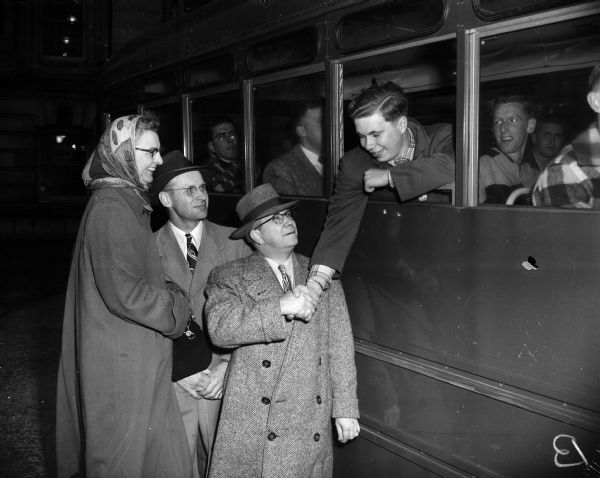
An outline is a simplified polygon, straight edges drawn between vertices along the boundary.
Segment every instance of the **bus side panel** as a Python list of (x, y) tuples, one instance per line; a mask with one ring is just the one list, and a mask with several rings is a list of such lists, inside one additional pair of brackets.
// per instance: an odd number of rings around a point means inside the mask
[(357, 239), (348, 259), (343, 277), (355, 337), (463, 370), (574, 405), (598, 411), (600, 338), (597, 316), (600, 305), (597, 267), (600, 262), (599, 217), (593, 213), (542, 211), (529, 208), (467, 209), (370, 203), (367, 208)]

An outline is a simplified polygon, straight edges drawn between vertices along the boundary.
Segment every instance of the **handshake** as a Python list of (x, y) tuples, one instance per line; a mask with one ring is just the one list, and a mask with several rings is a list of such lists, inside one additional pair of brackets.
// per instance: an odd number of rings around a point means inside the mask
[(319, 294), (312, 289), (304, 285), (297, 285), (293, 290), (284, 294), (280, 299), (280, 306), (281, 314), (286, 316), (287, 320), (298, 319), (308, 322), (315, 311), (319, 300)]

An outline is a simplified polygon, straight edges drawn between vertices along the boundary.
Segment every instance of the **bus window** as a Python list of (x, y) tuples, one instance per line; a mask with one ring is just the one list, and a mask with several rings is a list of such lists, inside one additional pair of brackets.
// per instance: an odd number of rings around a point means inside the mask
[(552, 8), (559, 6), (566, 6), (570, 4), (582, 3), (586, 0), (474, 0), (474, 6), (475, 10), (480, 17), (486, 20), (494, 20)]
[(192, 159), (194, 163), (201, 164), (207, 167), (207, 171), (203, 174), (209, 191), (220, 193), (243, 193), (244, 159), (243, 118), (241, 95), (239, 89), (229, 92), (194, 98), (191, 102)]
[(159, 134), (161, 146), (161, 152), (164, 154), (176, 149), (183, 151), (183, 134), (181, 106), (179, 102), (153, 105), (144, 105), (143, 110), (144, 114), (155, 114), (160, 120)]
[(281, 195), (323, 197), (324, 191), (324, 165), (326, 160), (324, 152), (324, 102), (323, 98), (324, 74), (322, 72), (260, 85), (255, 88), (255, 117), (256, 133), (257, 183), (270, 182)]
[(592, 66), (600, 60), (600, 32), (597, 28), (599, 17), (591, 17), (484, 38), (481, 42), (481, 66), (478, 203), (483, 204), (501, 204), (532, 205), (532, 190), (544, 168), (560, 154), (561, 149), (594, 120), (594, 114), (587, 105), (587, 80)]
[[(417, 201), (432, 203), (451, 203), (454, 184), (455, 145), (454, 138), (454, 125), (456, 113), (456, 54), (456, 42), (450, 40), (350, 62), (344, 65), (344, 107), (346, 114), (344, 122), (344, 146), (346, 153), (365, 158), (363, 162), (382, 163), (389, 165), (390, 182), (384, 185), (378, 185), (370, 195), (370, 199), (396, 202)], [(380, 104), (392, 104), (396, 105), (388, 112), (389, 118), (383, 118), (379, 109)], [(393, 117), (407, 118), (406, 124), (397, 123)], [(411, 162), (408, 166), (394, 167), (403, 162)], [(387, 120), (378, 123), (379, 119)]]

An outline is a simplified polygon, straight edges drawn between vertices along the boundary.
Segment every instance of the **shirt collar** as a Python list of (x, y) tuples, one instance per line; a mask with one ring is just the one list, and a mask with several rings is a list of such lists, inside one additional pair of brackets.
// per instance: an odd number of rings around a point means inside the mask
[[(170, 220), (169, 223), (174, 234), (178, 244), (185, 256), (187, 253), (187, 242), (186, 233), (173, 224)], [(203, 229), (203, 221), (201, 220), (198, 224), (190, 233), (192, 237), (194, 246), (195, 245), (198, 250), (199, 249), (202, 237)]]
[(412, 161), (414, 157), (415, 147), (416, 143), (415, 142), (414, 136), (411, 130), (407, 126), (407, 130), (409, 134), (409, 147), (406, 153), (397, 158), (388, 161), (389, 166), (397, 166), (397, 165), (408, 161)]

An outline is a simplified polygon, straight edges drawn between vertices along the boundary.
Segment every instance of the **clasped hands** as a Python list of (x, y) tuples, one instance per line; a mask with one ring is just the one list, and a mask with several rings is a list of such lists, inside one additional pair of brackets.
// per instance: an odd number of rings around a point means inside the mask
[(195, 399), (203, 398), (209, 400), (213, 400), (222, 398), (225, 372), (227, 368), (227, 362), (220, 362), (216, 365), (212, 366), (208, 369), (186, 377), (176, 382), (184, 390)]
[(308, 322), (315, 311), (319, 300), (319, 295), (312, 289), (305, 285), (297, 285), (292, 291), (284, 294), (280, 299), (280, 306), (281, 314), (286, 316), (288, 320), (299, 319)]
[(365, 192), (369, 193), (373, 192), (376, 188), (389, 186), (388, 169), (380, 169), (372, 168), (365, 171), (364, 176), (364, 188)]

